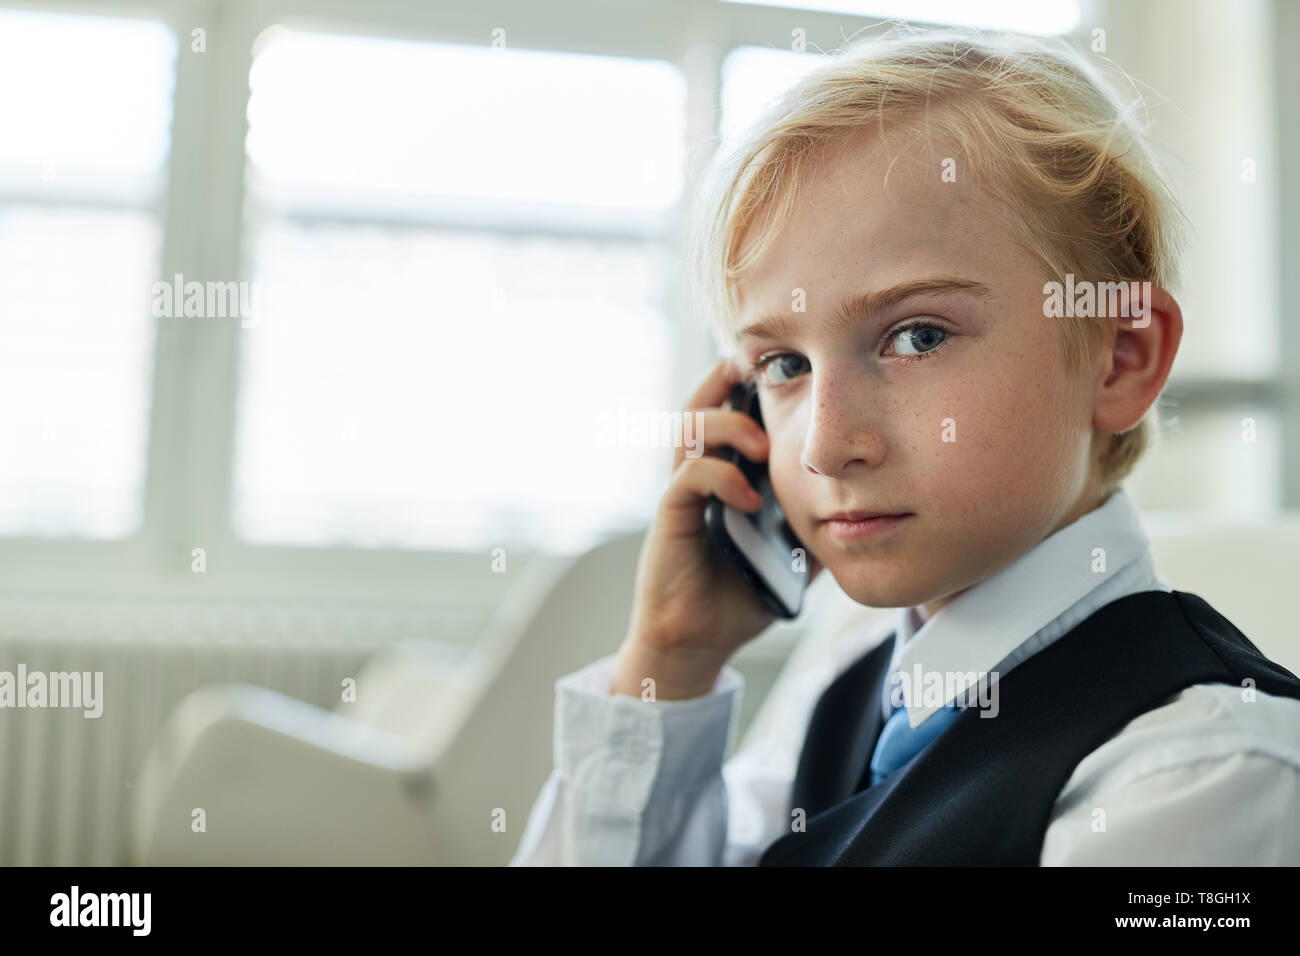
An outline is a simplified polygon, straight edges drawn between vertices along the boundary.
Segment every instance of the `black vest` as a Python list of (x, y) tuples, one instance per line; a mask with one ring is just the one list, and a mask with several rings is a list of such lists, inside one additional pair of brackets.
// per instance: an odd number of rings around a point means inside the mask
[(1264, 656), (1242, 633), (1199, 596), (1186, 592), (1144, 591), (1108, 603), (1062, 637), (1019, 664), (997, 682), (998, 715), (982, 718), (978, 707), (967, 707), (923, 752), (871, 787), (868, 763), (883, 725), (881, 698), (894, 643), (891, 635), (837, 678), (823, 694), (814, 711), (798, 765), (791, 806), (806, 811), (806, 831), (788, 833), (767, 848), (758, 865), (1037, 866), (1054, 802), (1080, 761), (1130, 722), (1193, 684), (1220, 683), (1253, 687), (1270, 694), (1300, 699), (1300, 678)]

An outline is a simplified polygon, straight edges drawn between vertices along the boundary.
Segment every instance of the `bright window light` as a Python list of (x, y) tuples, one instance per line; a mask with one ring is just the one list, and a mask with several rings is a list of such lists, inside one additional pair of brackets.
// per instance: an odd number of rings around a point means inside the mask
[(658, 211), (673, 205), (682, 189), (685, 89), (679, 69), (668, 62), (302, 33), (275, 26), (261, 36), (250, 80), (248, 155), (256, 180), (269, 189), (378, 190), (411, 194), (615, 206)]
[(162, 23), (124, 19), (8, 12), (0, 12), (0, 120), (0, 176), (14, 183), (25, 179), (51, 184), (85, 176), (150, 177), (161, 173), (169, 149), (175, 37)]
[(0, 20), (0, 218), (0, 463), (0, 534), (119, 539), (137, 528), (142, 514), (155, 322), (150, 309), (151, 287), (157, 279), (161, 228), (145, 197), (161, 189), (169, 146), (175, 38), (163, 24), (144, 20), (2, 12)]
[(783, 49), (747, 46), (733, 49), (722, 63), (721, 123), (720, 130), (722, 138), (729, 141), (741, 135), (757, 119), (763, 108), (803, 76), (827, 61), (828, 55), (809, 51), (799, 53)]
[(975, 4), (969, 0), (725, 0), (729, 2), (797, 9), (805, 9), (885, 19), (903, 19), (915, 22), (974, 27), (992, 30), (1003, 30), (1044, 35), (1068, 33), (1079, 24), (1080, 12), (1077, 0), (984, 0)]
[[(557, 552), (580, 550), (612, 532), (646, 523), (671, 466), (671, 450), (618, 440), (619, 413), (633, 423), (670, 407), (673, 327), (661, 299), (672, 275), (664, 239), (625, 226), (611, 234), (585, 233), (573, 210), (664, 213), (683, 192), (684, 89), (680, 72), (671, 64), (291, 33), (276, 28), (265, 36), (253, 68), (248, 151), (253, 184), (248, 243), (256, 322), (240, 334), (241, 360), (232, 518), (237, 535), (253, 543), (464, 550), (511, 544)], [(549, 213), (527, 230), (478, 221), (479, 206), (510, 210), (539, 204)], [(411, 197), (412, 215), (391, 203), (393, 193)]]

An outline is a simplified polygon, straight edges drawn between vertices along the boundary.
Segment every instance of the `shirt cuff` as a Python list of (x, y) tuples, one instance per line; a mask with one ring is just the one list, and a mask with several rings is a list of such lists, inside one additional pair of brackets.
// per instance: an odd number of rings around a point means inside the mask
[(634, 813), (644, 809), (656, 789), (678, 792), (702, 785), (720, 772), (734, 731), (735, 703), (744, 686), (743, 675), (725, 664), (709, 694), (684, 700), (649, 701), (611, 692), (618, 655), (612, 654), (556, 681), (555, 730), (555, 761), (557, 771), (586, 793), (592, 806)]

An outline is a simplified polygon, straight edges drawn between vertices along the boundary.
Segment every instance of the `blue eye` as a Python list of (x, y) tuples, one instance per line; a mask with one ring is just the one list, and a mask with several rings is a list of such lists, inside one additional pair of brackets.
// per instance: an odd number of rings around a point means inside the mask
[[(751, 371), (763, 376), (766, 384), (771, 385), (779, 385), (783, 384), (799, 374), (799, 363), (806, 365), (806, 360), (793, 353), (774, 353), (758, 360), (754, 365)], [(783, 379), (773, 380), (770, 373), (775, 368), (787, 377)]]
[(925, 357), (939, 348), (948, 339), (948, 333), (937, 324), (920, 321), (896, 330), (889, 337), (890, 341), (905, 343), (912, 351), (903, 350), (896, 353), (903, 357), (915, 359)]

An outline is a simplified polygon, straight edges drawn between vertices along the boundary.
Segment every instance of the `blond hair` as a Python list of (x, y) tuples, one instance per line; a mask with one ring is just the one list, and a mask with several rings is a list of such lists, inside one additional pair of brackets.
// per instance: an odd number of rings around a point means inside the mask
[[(706, 178), (704, 202), (694, 217), (692, 258), (696, 293), (707, 309), (714, 335), (725, 349), (737, 321), (736, 283), (761, 258), (792, 213), (801, 187), (818, 159), (871, 123), (883, 136), (886, 118), (925, 133), (937, 131), (957, 150), (965, 178), (1007, 203), (1014, 240), (1039, 260), (1046, 276), (1060, 279), (1070, 272), (1095, 282), (1148, 281), (1167, 289), (1175, 288), (1185, 218), (1136, 117), (1141, 96), (1123, 97), (1092, 63), (1061, 40), (958, 29), (920, 31), (895, 23), (885, 35), (849, 45), (774, 101), (732, 151), (717, 153)], [(1101, 489), (1108, 494), (1127, 476), (1154, 437), (1155, 403), (1134, 428), (1112, 436), (1102, 462)], [(1062, 352), (1068, 369), (1076, 372), (1094, 358), (1112, 319), (1060, 318)]]

